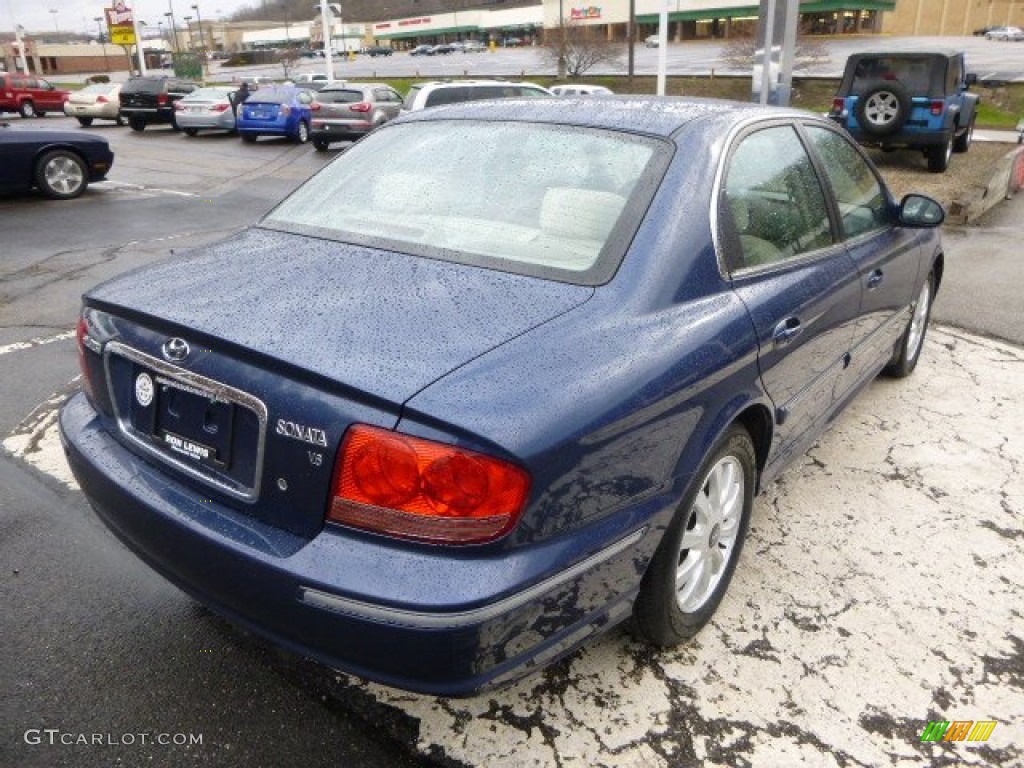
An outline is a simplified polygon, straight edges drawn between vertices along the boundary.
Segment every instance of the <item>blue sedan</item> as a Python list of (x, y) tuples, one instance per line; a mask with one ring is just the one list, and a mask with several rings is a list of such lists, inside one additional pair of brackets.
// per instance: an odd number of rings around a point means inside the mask
[(313, 93), (307, 89), (288, 86), (273, 86), (258, 89), (250, 95), (246, 101), (238, 106), (236, 124), (236, 128), (243, 141), (254, 142), (261, 136), (286, 136), (299, 143), (308, 142), (311, 119), (311, 105), (314, 99)]
[(755, 495), (810, 446), (845, 404), (880, 373), (906, 377), (916, 366), (944, 265), (940, 204), (917, 194), (896, 202), (865, 154), (831, 121), (809, 113), (716, 101), (608, 97), (599, 101), (529, 100), (456, 105), (414, 113), (370, 134), (292, 194), (257, 225), (229, 241), (105, 283), (86, 294), (77, 333), (85, 389), (66, 404), (59, 420), (70, 464), (101, 519), (130, 549), (197, 600), (274, 642), (349, 672), (399, 688), (461, 696), (506, 682), (553, 661), (629, 617), (651, 644), (668, 646), (695, 636), (722, 601), (741, 552)]

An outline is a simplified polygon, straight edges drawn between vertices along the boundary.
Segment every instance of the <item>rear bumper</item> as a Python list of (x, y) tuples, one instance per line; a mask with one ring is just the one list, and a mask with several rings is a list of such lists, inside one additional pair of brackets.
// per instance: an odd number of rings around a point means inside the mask
[(179, 112), (176, 116), (176, 122), (179, 127), (184, 128), (234, 130), (235, 126), (235, 120), (234, 116), (229, 110), (224, 113), (194, 115), (184, 112)]
[(937, 130), (915, 130), (911, 131), (903, 130), (881, 136), (868, 133), (862, 130), (857, 124), (845, 117), (831, 114), (829, 116), (833, 121), (842, 126), (857, 143), (868, 146), (887, 147), (911, 147), (915, 148), (942, 147), (953, 138), (954, 132), (952, 128)]
[(100, 105), (75, 104), (68, 102), (63, 105), (64, 114), (70, 117), (88, 117), (99, 119), (117, 120), (119, 117), (119, 109), (116, 104)]
[(344, 121), (331, 121), (315, 120), (311, 123), (310, 136), (316, 138), (358, 138), (370, 132), (375, 126), (368, 122)]
[(408, 690), (447, 696), (467, 695), (517, 678), (573, 649), (589, 637), (628, 617), (642, 574), (638, 550), (649, 551), (655, 544), (647, 527), (623, 531), (612, 524), (588, 532), (585, 551), (576, 539), (555, 541), (527, 549), (483, 553), (432, 547), (397, 547), (388, 541), (328, 526), (310, 541), (266, 525), (239, 511), (213, 501), (128, 451), (108, 433), (88, 401), (79, 393), (66, 404), (60, 414), (61, 435), (71, 468), (101, 520), (141, 559), (193, 597), (233, 621), (278, 644), (349, 673)]
[(173, 122), (174, 115), (173, 110), (163, 110), (155, 108), (133, 107), (121, 107), (119, 111), (120, 115), (124, 118), (129, 119), (141, 120), (147, 123), (162, 123), (169, 124)]

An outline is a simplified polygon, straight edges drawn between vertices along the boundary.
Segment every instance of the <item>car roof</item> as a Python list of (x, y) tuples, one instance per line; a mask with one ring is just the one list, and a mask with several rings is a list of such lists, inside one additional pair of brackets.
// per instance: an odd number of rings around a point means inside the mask
[(960, 55), (964, 52), (953, 49), (927, 49), (929, 50), (889, 51), (872, 51), (856, 53), (849, 56), (849, 59), (857, 59), (878, 57), (893, 58), (919, 58), (923, 56), (931, 56), (945, 58), (949, 58)]
[(640, 132), (668, 137), (687, 124), (702, 120), (713, 120), (731, 125), (753, 117), (785, 116), (816, 117), (813, 113), (777, 107), (763, 107), (753, 103), (685, 97), (664, 97), (611, 95), (600, 99), (566, 97), (557, 99), (505, 99), (467, 102), (433, 107), (403, 116), (403, 122), (411, 120), (465, 119), (487, 121), (537, 122)]

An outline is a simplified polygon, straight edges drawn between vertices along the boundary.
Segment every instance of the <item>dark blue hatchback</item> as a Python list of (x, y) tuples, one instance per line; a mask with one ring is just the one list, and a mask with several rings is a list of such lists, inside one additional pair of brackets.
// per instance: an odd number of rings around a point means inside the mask
[(398, 687), (445, 695), (466, 695), (537, 669), (632, 615), (641, 635), (662, 646), (691, 638), (720, 605), (738, 561), (756, 492), (805, 451), (844, 404), (880, 372), (903, 377), (915, 369), (943, 268), (939, 204), (917, 195), (895, 203), (868, 159), (832, 121), (806, 113), (722, 102), (611, 98), (601, 100), (515, 101), (436, 108), (390, 123), (356, 144), (245, 233), (227, 242), (100, 285), (85, 296), (78, 334), (84, 389), (63, 407), (60, 426), (71, 466), (101, 519), (139, 556), (202, 603), (271, 640), (343, 670)]

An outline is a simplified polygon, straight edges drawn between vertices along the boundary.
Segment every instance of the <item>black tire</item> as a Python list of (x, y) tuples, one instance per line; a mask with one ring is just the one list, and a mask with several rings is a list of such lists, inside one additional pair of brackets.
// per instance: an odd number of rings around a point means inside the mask
[(915, 301), (911, 306), (911, 316), (889, 362), (883, 370), (883, 375), (894, 378), (904, 378), (913, 373), (920, 357), (930, 317), (930, 313), (935, 293), (935, 274), (930, 272)]
[(29, 99), (26, 99), (19, 104), (18, 109), (19, 115), (23, 118), (32, 118), (38, 116), (38, 114), (35, 108), (34, 102)]
[(309, 139), (309, 125), (304, 121), (300, 121), (297, 127), (295, 136), (294, 137), (295, 141), (300, 144), (305, 144)]
[(39, 158), (35, 166), (35, 177), (36, 185), (43, 194), (53, 199), (70, 199), (78, 196), (88, 187), (88, 172), (85, 162), (76, 154), (66, 149), (57, 149), (46, 153)]
[(126, 125), (126, 120), (121, 116), (119, 115), (115, 118), (115, 122), (117, 126), (122, 126)]
[(973, 134), (975, 127), (975, 118), (972, 118), (969, 124), (965, 130), (955, 137), (953, 144), (953, 152), (960, 153), (967, 153), (970, 147), (973, 139)]
[(865, 133), (874, 136), (885, 136), (895, 133), (903, 126), (911, 112), (912, 106), (912, 97), (908, 90), (897, 81), (885, 81), (870, 84), (860, 92), (855, 108), (855, 116), (860, 127)]
[(145, 120), (138, 118), (129, 118), (129, 125), (132, 131), (141, 132), (145, 130), (146, 126)]
[(313, 139), (312, 142), (315, 149), (320, 152), (324, 152), (328, 151), (329, 147), (329, 141), (321, 139)]
[[(660, 646), (674, 645), (693, 637), (711, 618), (727, 590), (740, 555), (750, 519), (756, 481), (756, 454), (750, 435), (741, 425), (734, 424), (714, 446), (703, 461), (645, 573), (633, 612), (635, 631), (646, 640)], [(721, 552), (718, 571), (710, 575), (710, 582), (702, 587), (698, 576), (695, 591), (703, 594), (681, 596), (677, 589), (677, 576), (687, 562), (702, 563), (708, 557), (696, 548), (683, 549), (684, 538), (687, 534), (707, 543), (707, 552)], [(728, 530), (724, 519), (702, 532), (701, 510), (715, 506), (708, 499), (711, 484), (723, 478), (719, 471), (725, 471), (725, 477), (743, 483), (732, 502)], [(684, 591), (690, 584), (691, 579), (684, 582)], [(731, 537), (728, 547), (722, 542)], [(686, 600), (694, 604), (684, 607)]]
[(184, 128), (183, 131), (186, 136), (193, 137), (197, 136), (199, 132), (197, 128)]
[(929, 171), (935, 173), (940, 173), (945, 171), (948, 167), (953, 149), (953, 138), (951, 137), (943, 144), (930, 147), (926, 150), (927, 166)]
[(250, 132), (241, 131), (239, 133), (243, 142), (248, 143), (254, 143), (257, 141), (258, 135), (254, 133)]
[(78, 117), (77, 119), (82, 127), (88, 127), (92, 125), (93, 121), (93, 117)]

